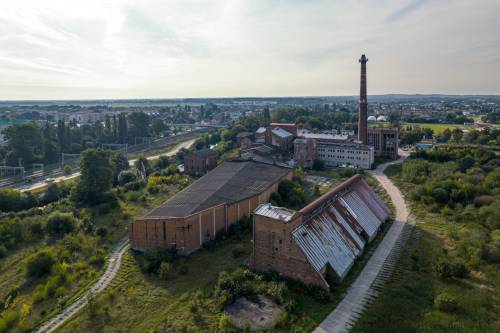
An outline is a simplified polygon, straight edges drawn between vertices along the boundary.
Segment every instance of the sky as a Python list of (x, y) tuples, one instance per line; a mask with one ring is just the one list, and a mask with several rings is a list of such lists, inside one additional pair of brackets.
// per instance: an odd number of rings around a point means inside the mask
[(357, 95), (359, 91), (359, 58), (364, 52), (368, 58), (368, 94), (403, 93), (500, 94), (500, 0), (188, 0), (0, 0), (0, 99), (186, 98), (196, 97), (275, 96), (304, 96)]

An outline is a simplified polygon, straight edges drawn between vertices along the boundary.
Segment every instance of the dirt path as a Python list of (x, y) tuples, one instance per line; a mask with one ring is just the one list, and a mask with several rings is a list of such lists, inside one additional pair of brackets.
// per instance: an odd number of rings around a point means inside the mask
[(106, 270), (96, 283), (93, 284), (91, 288), (78, 298), (74, 302), (59, 313), (41, 325), (35, 332), (40, 333), (44, 332), (45, 333), (52, 332), (58, 328), (67, 321), (74, 315), (88, 304), (90, 298), (104, 290), (114, 278), (119, 271), (123, 254), (127, 251), (129, 244), (128, 238), (122, 241), (116, 246), (107, 262), (107, 266)]
[(314, 333), (333, 333), (348, 332), (371, 300), (377, 296), (378, 290), (389, 275), (397, 260), (392, 254), (400, 250), (403, 242), (405, 238), (408, 215), (408, 211), (403, 196), (399, 190), (382, 171), (389, 165), (397, 163), (402, 163), (405, 157), (398, 160), (381, 165), (376, 169), (370, 172), (386, 190), (395, 206), (396, 210), (396, 219), (382, 241), (361, 272), (355, 281), (348, 290), (344, 298), (319, 326), (314, 331)]

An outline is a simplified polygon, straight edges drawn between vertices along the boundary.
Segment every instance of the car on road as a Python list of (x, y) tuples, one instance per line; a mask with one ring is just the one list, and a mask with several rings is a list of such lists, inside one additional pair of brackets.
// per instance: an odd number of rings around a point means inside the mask
[(45, 179), (46, 184), (47, 183), (51, 183), (55, 181), (54, 178), (49, 177)]

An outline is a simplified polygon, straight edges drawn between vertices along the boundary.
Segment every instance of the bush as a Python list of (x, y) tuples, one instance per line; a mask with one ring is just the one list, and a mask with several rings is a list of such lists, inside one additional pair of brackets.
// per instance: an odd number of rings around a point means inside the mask
[(460, 278), (466, 278), (469, 274), (469, 270), (467, 266), (463, 260), (456, 258), (450, 260), (446, 258), (443, 258), (438, 261), (434, 267), (436, 274), (442, 279), (449, 279), (453, 277)]
[(237, 258), (244, 254), (245, 253), (245, 249), (243, 245), (241, 244), (237, 244), (232, 250), (232, 254), (233, 258)]
[(450, 294), (446, 292), (442, 292), (435, 298), (434, 303), (435, 306), (438, 310), (446, 312), (453, 312), (457, 310), (458, 309), (458, 305), (457, 298)]
[(108, 233), (108, 229), (104, 227), (101, 227), (97, 228), (96, 232), (97, 236), (101, 237), (102, 238), (106, 237)]
[(171, 264), (167, 262), (161, 262), (161, 263), (159, 267), (158, 273), (161, 279), (166, 280), (168, 279), (171, 273), (172, 269)]
[(6, 256), (7, 250), (5, 246), (1, 245), (0, 246), (0, 259)]
[(179, 274), (184, 275), (188, 274), (189, 270), (188, 266), (184, 264), (182, 264), (179, 268)]
[(55, 212), (50, 215), (47, 221), (46, 229), (49, 234), (54, 237), (59, 237), (63, 236), (68, 233), (72, 232), (75, 228), (77, 222), (71, 213), (67, 213)]
[(46, 250), (43, 250), (31, 256), (28, 260), (26, 266), (26, 273), (28, 277), (40, 277), (51, 272), (51, 270), (56, 261), (53, 253)]
[(66, 164), (63, 169), (64, 175), (68, 176), (69, 175), (71, 174), (72, 170), (71, 166)]
[(125, 171), (121, 171), (118, 176), (118, 183), (123, 186), (124, 185), (133, 182), (137, 180), (137, 175), (131, 170), (123, 170)]
[(141, 267), (143, 271), (151, 273), (157, 272), (162, 262), (172, 262), (174, 259), (176, 254), (175, 250), (165, 250), (157, 249), (159, 250), (153, 249), (155, 250), (149, 250), (145, 251), (144, 256)]

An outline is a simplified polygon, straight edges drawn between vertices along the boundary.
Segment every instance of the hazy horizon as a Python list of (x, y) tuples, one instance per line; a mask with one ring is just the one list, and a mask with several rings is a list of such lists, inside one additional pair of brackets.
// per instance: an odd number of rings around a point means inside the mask
[(250, 98), (356, 96), (359, 92), (359, 57), (364, 52), (368, 58), (368, 93), (373, 96), (391, 94), (500, 95), (500, 21), (496, 15), (500, 10), (500, 2), (491, 0), (456, 0), (354, 1), (350, 2), (319, 0), (231, 0), (137, 1), (123, 0), (53, 1), (1, 0), (0, 18), (0, 100), (174, 99), (195, 98)]

